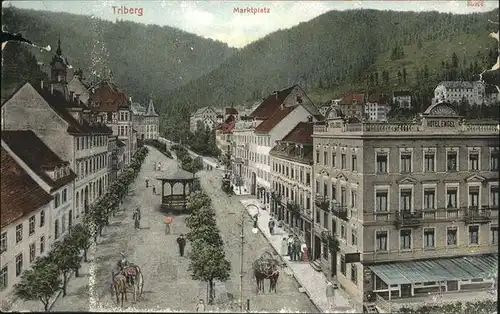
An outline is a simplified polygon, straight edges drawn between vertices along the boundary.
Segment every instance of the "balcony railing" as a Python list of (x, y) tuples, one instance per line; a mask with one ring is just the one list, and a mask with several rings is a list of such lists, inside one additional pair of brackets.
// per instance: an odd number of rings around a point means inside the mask
[(467, 224), (480, 223), (489, 223), (491, 220), (491, 213), (492, 209), (488, 207), (479, 209), (479, 208), (475, 206), (473, 207), (468, 207), (465, 211), (464, 219)]
[(394, 223), (397, 229), (408, 227), (411, 228), (416, 228), (422, 225), (423, 219), (423, 211), (419, 210), (420, 211), (413, 211), (406, 210), (402, 211), (396, 212), (395, 219)]
[(347, 221), (349, 220), (347, 207), (348, 206), (332, 204), (332, 214), (337, 217), (345, 221)]
[(330, 201), (328, 198), (328, 196), (316, 195), (315, 200), (315, 204), (320, 208), (325, 211), (328, 211), (330, 208)]

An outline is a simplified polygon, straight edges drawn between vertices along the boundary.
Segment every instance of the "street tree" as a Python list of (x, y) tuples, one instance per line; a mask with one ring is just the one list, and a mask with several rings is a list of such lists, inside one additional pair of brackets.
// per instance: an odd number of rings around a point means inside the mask
[(43, 256), (45, 257), (38, 258), (31, 269), (25, 270), (22, 275), (19, 283), (14, 286), (15, 295), (24, 300), (38, 300), (43, 304), (45, 312), (49, 312), (49, 303), (51, 299), (61, 288), (61, 282), (58, 269), (49, 256)]
[(216, 221), (215, 214), (214, 210), (210, 207), (203, 207), (194, 212), (189, 216), (185, 219), (186, 224), (190, 229), (194, 230), (206, 225), (216, 225)]
[(201, 208), (205, 207), (209, 207), (211, 205), (211, 201), (210, 197), (206, 194), (202, 192), (200, 193), (196, 193), (189, 198), (188, 203), (188, 207), (192, 213), (193, 213), (200, 209)]
[(209, 245), (199, 241), (195, 241), (193, 244), (193, 248), (190, 256), (191, 260), (188, 270), (191, 272), (191, 279), (207, 282), (209, 289), (209, 297), (208, 304), (213, 304), (213, 300), (215, 299), (215, 292), (214, 281), (217, 280), (221, 282), (225, 282), (230, 278), (231, 264), (226, 258), (225, 254), (222, 247)]
[(50, 258), (57, 267), (62, 277), (62, 290), (63, 292), (62, 297), (66, 296), (66, 292), (67, 282), (71, 273), (71, 272), (75, 271), (76, 276), (78, 270), (81, 266), (82, 257), (81, 257), (79, 249), (72, 244), (69, 238), (63, 239), (65, 240), (54, 243), (52, 251), (49, 254)]
[(83, 224), (78, 224), (74, 226), (73, 231), (71, 235), (72, 237), (72, 241), (79, 249), (83, 250), (83, 256), (84, 262), (88, 262), (87, 254), (90, 247), (92, 243), (91, 242), (91, 238), (92, 236), (90, 231), (87, 225)]
[(192, 242), (198, 242), (213, 246), (222, 247), (223, 245), (223, 241), (220, 235), (220, 231), (216, 225), (203, 225), (196, 229), (192, 229), (187, 235), (187, 239)]

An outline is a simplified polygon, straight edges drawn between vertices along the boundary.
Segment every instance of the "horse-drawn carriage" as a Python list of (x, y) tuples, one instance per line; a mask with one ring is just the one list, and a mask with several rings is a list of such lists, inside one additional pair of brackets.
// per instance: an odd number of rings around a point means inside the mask
[(232, 195), (234, 192), (232, 188), (231, 179), (231, 174), (229, 173), (225, 173), (222, 178), (221, 190), (226, 193), (230, 195)]
[(133, 289), (134, 302), (136, 302), (138, 297), (142, 296), (144, 284), (144, 280), (142, 272), (139, 266), (130, 264), (129, 265), (122, 267), (117, 273), (113, 273), (112, 276), (111, 293), (116, 296), (116, 304), (118, 305), (120, 302), (120, 296), (121, 298), (121, 307), (123, 307), (124, 298), (127, 302), (127, 293), (129, 289)]

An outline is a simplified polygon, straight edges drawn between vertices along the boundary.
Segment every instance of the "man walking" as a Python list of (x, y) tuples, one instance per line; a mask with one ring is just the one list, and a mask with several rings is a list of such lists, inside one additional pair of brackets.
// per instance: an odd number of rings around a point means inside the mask
[(146, 176), (145, 180), (146, 188), (150, 187), (149, 186), (149, 180)]
[(181, 257), (185, 256), (184, 255), (184, 250), (186, 243), (186, 241), (183, 234), (182, 234), (177, 238), (177, 242), (179, 246), (179, 252)]
[(291, 235), (289, 235), (288, 240), (288, 254), (287, 254), (290, 258), (291, 261), (292, 259), (292, 247), (294, 240), (293, 241), (293, 236)]
[(275, 223), (273, 217), (271, 216), (268, 223), (269, 230), (271, 235), (275, 234), (274, 233), (274, 231)]
[(156, 195), (156, 188), (154, 184), (152, 187), (153, 195)]
[(196, 307), (196, 312), (205, 312), (205, 305), (203, 299), (200, 299), (199, 302)]
[(328, 280), (327, 282), (326, 291), (326, 296), (328, 301), (329, 311), (329, 312), (333, 313), (334, 311), (335, 304), (334, 300), (335, 292), (332, 282)]

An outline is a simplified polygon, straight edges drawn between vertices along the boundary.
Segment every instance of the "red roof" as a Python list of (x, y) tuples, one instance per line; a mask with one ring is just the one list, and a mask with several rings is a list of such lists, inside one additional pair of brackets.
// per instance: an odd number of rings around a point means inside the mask
[(225, 108), (225, 114), (228, 115), (238, 115), (238, 113), (237, 109), (233, 108)]
[(390, 97), (387, 95), (383, 93), (373, 93), (375, 94), (370, 94), (368, 98), (368, 102), (372, 103), (385, 104), (389, 104), (390, 102)]
[(89, 101), (90, 105), (89, 106), (93, 111), (104, 112), (117, 112), (121, 108), (129, 108), (129, 101), (128, 97), (126, 93), (120, 91), (115, 84), (108, 79), (100, 81), (95, 87), (92, 87)]
[(313, 139), (311, 135), (313, 134), (313, 125), (315, 125), (311, 122), (300, 122), (281, 140), (285, 142), (304, 143), (312, 143)]
[(19, 157), (30, 169), (55, 190), (71, 182), (76, 178), (76, 174), (70, 170), (69, 174), (54, 181), (44, 170), (53, 169), (56, 167), (66, 166), (70, 165), (68, 161), (64, 161), (58, 156), (31, 130), (26, 131), (2, 131), (1, 136), (2, 139), (17, 157)]
[(351, 105), (356, 103), (359, 104), (364, 104), (364, 94), (348, 93), (350, 94), (346, 94), (339, 103), (341, 105)]
[(296, 85), (288, 88), (269, 95), (268, 97), (263, 100), (263, 102), (248, 116), (254, 118), (265, 119), (271, 116), (280, 106), (295, 87)]
[(233, 128), (234, 129), (236, 121), (235, 117), (232, 115), (230, 115), (225, 121), (225, 122), (219, 125), (218, 129), (223, 133), (232, 133)]
[(288, 107), (284, 106), (280, 106), (270, 117), (265, 120), (255, 128), (254, 132), (265, 133), (266, 133), (270, 131), (282, 120), (291, 112), (298, 106)]
[(30, 176), (14, 159), (4, 148), (1, 148), (1, 177), (0, 182), (1, 188), (0, 217), (1, 223), (0, 227), (2, 228), (25, 216), (27, 216), (36, 211), (41, 207), (49, 203), (54, 198), (40, 187)]

